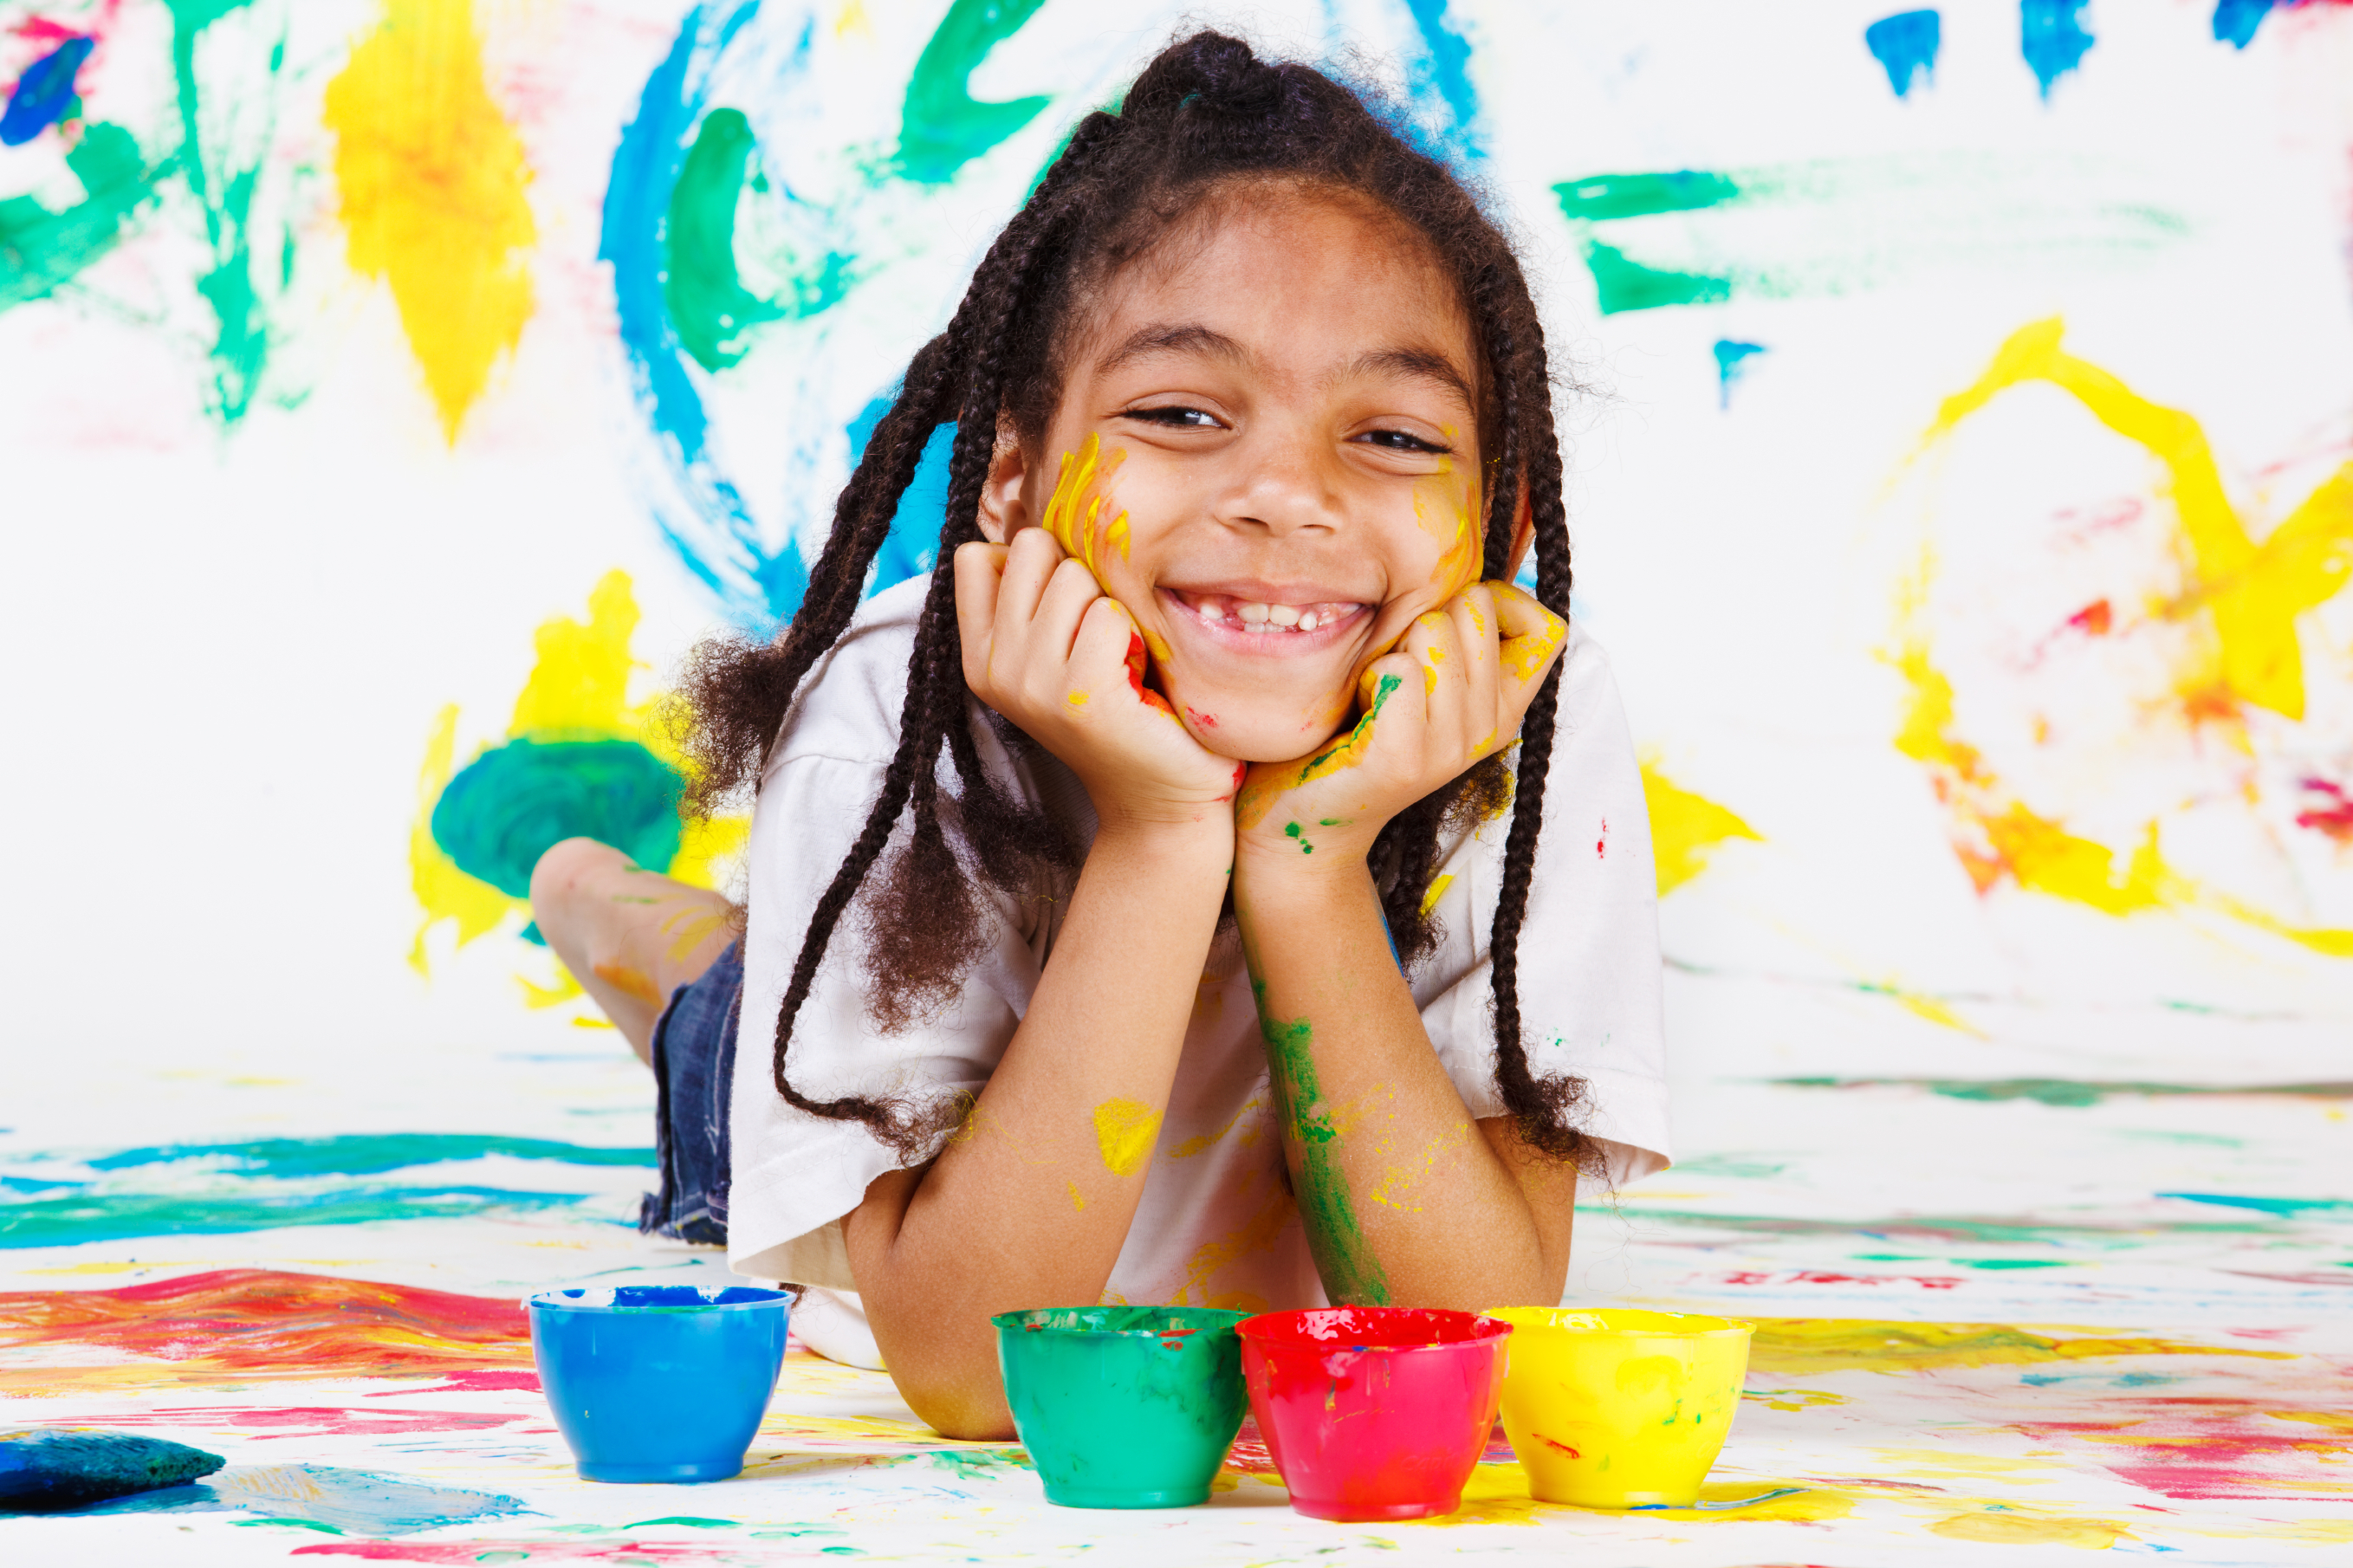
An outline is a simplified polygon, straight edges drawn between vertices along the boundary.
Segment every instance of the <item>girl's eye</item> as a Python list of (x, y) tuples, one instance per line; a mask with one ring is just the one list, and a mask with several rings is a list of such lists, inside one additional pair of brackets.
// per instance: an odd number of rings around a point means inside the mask
[(1451, 451), (1450, 447), (1428, 441), (1408, 431), (1396, 429), (1374, 429), (1361, 434), (1356, 439), (1366, 444), (1400, 452), (1418, 454), (1445, 454)]
[(1174, 428), (1195, 429), (1215, 429), (1222, 427), (1219, 421), (1204, 410), (1182, 405), (1168, 405), (1125, 410), (1122, 417)]

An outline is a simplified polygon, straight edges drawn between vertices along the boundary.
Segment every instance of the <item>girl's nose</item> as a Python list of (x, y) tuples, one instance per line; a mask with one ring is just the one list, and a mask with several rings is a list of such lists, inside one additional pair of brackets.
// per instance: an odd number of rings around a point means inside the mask
[(1218, 510), (1219, 520), (1232, 526), (1260, 529), (1276, 537), (1309, 532), (1339, 532), (1345, 519), (1335, 472), (1315, 444), (1300, 437), (1271, 436), (1248, 445), (1241, 468)]

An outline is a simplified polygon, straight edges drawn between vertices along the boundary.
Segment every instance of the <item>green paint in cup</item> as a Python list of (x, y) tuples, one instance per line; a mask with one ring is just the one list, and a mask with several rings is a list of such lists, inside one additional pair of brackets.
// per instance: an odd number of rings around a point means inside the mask
[(1248, 1408), (1235, 1326), (1247, 1313), (1192, 1307), (1112, 1306), (1042, 1310), (996, 1315), (1000, 1363), (1012, 1417), (1052, 1503), (1067, 1507), (1128, 1509), (1182, 1507), (1204, 1502)]

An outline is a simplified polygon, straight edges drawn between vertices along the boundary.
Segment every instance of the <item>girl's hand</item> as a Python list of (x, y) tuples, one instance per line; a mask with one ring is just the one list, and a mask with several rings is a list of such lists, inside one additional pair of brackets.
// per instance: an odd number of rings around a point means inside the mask
[(1106, 829), (1158, 823), (1230, 822), (1229, 802), (1241, 781), (1243, 765), (1208, 752), (1186, 730), (1160, 694), (1145, 687), (1145, 648), (1131, 615), (1041, 528), (1027, 528), (1008, 545), (966, 543), (956, 550), (955, 572), (964, 673), (970, 690), (1042, 744), (1081, 777)]
[(1238, 856), (1279, 868), (1359, 864), (1389, 818), (1512, 741), (1538, 688), (1566, 643), (1567, 623), (1506, 582), (1474, 584), (1412, 624), (1393, 650), (1369, 664), (1360, 680), (1358, 722), (1306, 756), (1287, 763), (1253, 764), (1237, 801)]

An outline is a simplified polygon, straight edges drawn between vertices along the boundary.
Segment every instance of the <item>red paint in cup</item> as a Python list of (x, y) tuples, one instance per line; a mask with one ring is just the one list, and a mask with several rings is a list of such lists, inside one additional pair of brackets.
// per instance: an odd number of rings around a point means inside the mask
[(1346, 1307), (1265, 1314), (1244, 1320), (1237, 1328), (1250, 1407), (1295, 1510), (1311, 1517), (1345, 1521), (1412, 1519), (1452, 1512), (1495, 1423), (1511, 1325), (1465, 1311)]

